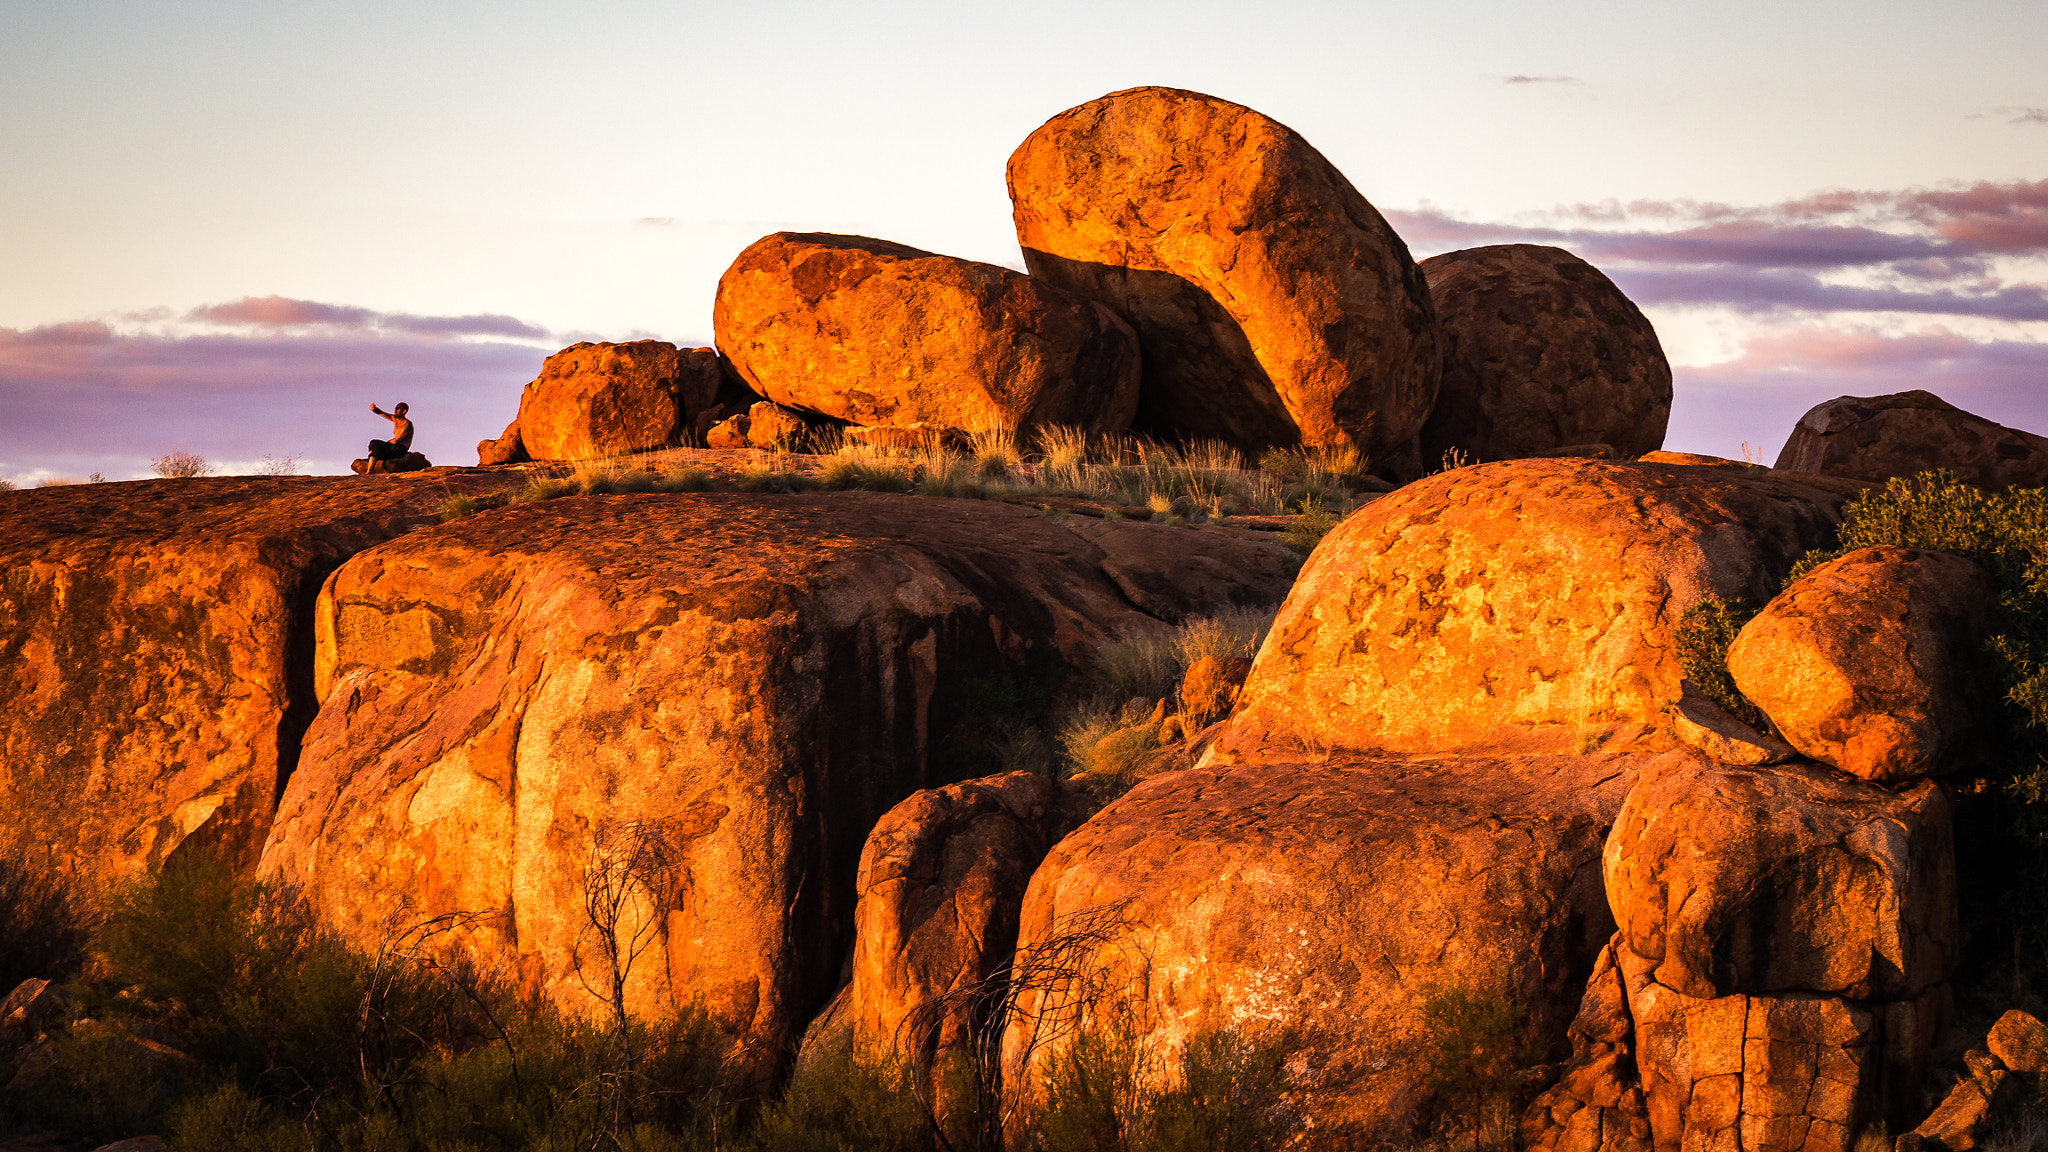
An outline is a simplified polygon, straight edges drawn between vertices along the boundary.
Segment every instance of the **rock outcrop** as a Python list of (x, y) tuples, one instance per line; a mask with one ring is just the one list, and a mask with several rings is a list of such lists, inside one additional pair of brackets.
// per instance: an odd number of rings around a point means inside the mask
[(715, 349), (680, 348), (662, 341), (644, 340), (625, 343), (578, 343), (549, 356), (537, 378), (525, 387), (514, 425), (522, 452), (532, 460), (582, 460), (674, 447), (697, 414), (713, 405), (723, 377)]
[(1877, 482), (1935, 469), (1949, 469), (1966, 482), (1987, 488), (2048, 486), (2048, 439), (2008, 427), (1953, 407), (1928, 391), (1914, 390), (1875, 397), (1840, 397), (1816, 406), (1800, 418), (1777, 459), (1776, 468), (1833, 475)]
[(478, 445), (478, 466), (489, 466), (525, 462), (530, 459), (525, 450), (516, 416), (498, 438), (480, 441)]
[(1105, 306), (1000, 266), (943, 256), (878, 239), (824, 234), (775, 233), (744, 249), (719, 282), (713, 317), (718, 344), (751, 387), (777, 403), (865, 426), (927, 423), (975, 431), (1066, 424), (1101, 433), (1121, 432), (1129, 423), (1138, 400), (1138, 344), (1128, 325)]
[(1421, 262), (1441, 328), (1443, 375), (1435, 406), (1421, 432), (1421, 459), (1429, 467), (1455, 449), (1470, 463), (1528, 457), (1576, 445), (1605, 444), (1626, 460), (1661, 448), (1672, 403), (1672, 373), (1653, 327), (1640, 311), (1599, 269), (1560, 248), (1529, 244), (1503, 244), (1444, 253)]
[(352, 462), (352, 471), (358, 475), (394, 474), (424, 471), (432, 466), (428, 458), (418, 452), (410, 452), (401, 457), (380, 459), (360, 458)]
[[(634, 881), (652, 894), (629, 913), (653, 941), (627, 982), (630, 1007), (643, 1013), (695, 994), (734, 1041), (741, 1066), (769, 1076), (832, 986), (851, 934), (856, 863), (874, 821), (913, 791), (968, 772), (946, 760), (946, 739), (978, 678), (1055, 682), (1112, 632), (1165, 626), (1133, 608), (1105, 570), (1108, 551), (1035, 511), (977, 502), (847, 492), (793, 497), (731, 494), (570, 497), (461, 519), (357, 556), (321, 592), (314, 668), (321, 707), (263, 853), (264, 872), (301, 887), (330, 925), (371, 944), (392, 924), (459, 910), (490, 912), (466, 937), (473, 953), (511, 964), (531, 986), (578, 1010), (596, 1009), (584, 981), (605, 962), (592, 948), (584, 898), (587, 877), (606, 875), (619, 837), (652, 839), (661, 866)], [(1279, 546), (1180, 531), (1182, 548), (1232, 561), (1240, 581), (1219, 598), (1213, 580), (1193, 578), (1179, 607), (1189, 613), (1278, 597), (1287, 580)]]
[(1981, 761), (1995, 691), (1984, 675), (1983, 641), (1997, 591), (1984, 571), (1969, 560), (1945, 553), (1895, 547), (1857, 549), (1807, 573), (1769, 602), (1743, 629), (1728, 651), (1728, 670), (1742, 693), (1768, 716), (1784, 739), (1804, 754), (1859, 778), (1889, 783), (1968, 769)]
[(1069, 980), (1026, 999), (1005, 1038), (1004, 1092), (1026, 1117), (1046, 1062), (1062, 1049), (1075, 1014), (1052, 1011), (1061, 995), (1092, 987), (1080, 1020), (1102, 1028), (1118, 1010), (1129, 1014), (1143, 1049), (1168, 1059), (1199, 1033), (1232, 1030), (1255, 1042), (1291, 1035), (1301, 1056), (1290, 1076), (1311, 1126), (1310, 1148), (1350, 1148), (1406, 1136), (1428, 1101), (1427, 1066), (1433, 1051), (1423, 1020), (1424, 1003), (1434, 991), (1453, 989), (1529, 1007), (1528, 1037), (1559, 1038), (1611, 926), (1598, 874), (1603, 837), (1636, 773), (1659, 761), (1651, 756), (1377, 758), (1339, 755), (1167, 773), (1141, 783), (1056, 845), (1033, 878), (1022, 914), (1019, 961), (1079, 928), (1101, 936)]
[(992, 999), (940, 1014), (932, 1030), (913, 1035), (905, 1026), (922, 1005), (990, 978), (1006, 965), (1016, 941), (1019, 911), (1031, 876), (1070, 817), (1058, 784), (1032, 772), (1015, 772), (918, 792), (888, 812), (867, 837), (857, 876), (856, 932), (846, 1018), (855, 1032), (876, 1044), (927, 1060), (938, 1050), (955, 1047), (986, 1021), (974, 1015), (991, 1007)]
[(252, 865), (316, 704), (310, 679), (313, 601), (323, 579), (352, 554), (430, 521), (446, 496), (504, 484), (487, 477), (448, 475), (428, 485), (411, 479), (219, 478), (58, 487), (5, 494), (0, 511), (0, 683), (9, 705), (0, 716), (0, 852), (17, 859), (44, 859), (89, 895), (183, 853), (215, 853), (244, 868)]
[(1673, 639), (1682, 610), (1710, 597), (1766, 600), (1801, 554), (1828, 541), (1839, 515), (1841, 493), (1767, 470), (1531, 459), (1476, 466), (1434, 476), (1376, 500), (1345, 520), (1318, 545), (1269, 633), (1227, 727), (1210, 753), (1212, 764), (1318, 754), (1333, 747), (1431, 754), (1453, 750), (1576, 754), (1587, 750), (1669, 746), (1678, 739), (1673, 713), (1686, 693)]
[(1159, 437), (1216, 437), (1253, 453), (1269, 445), (1354, 446), (1380, 464), (1409, 449), (1436, 397), (1440, 367), (1436, 323), (1427, 285), (1399, 237), (1335, 167), (1295, 132), (1249, 108), (1193, 92), (1148, 86), (1117, 92), (1059, 114), (1031, 134), (1010, 157), (1007, 175), (1019, 241), (1032, 276), (1110, 305), (1136, 328), (1144, 360), (1137, 426)]

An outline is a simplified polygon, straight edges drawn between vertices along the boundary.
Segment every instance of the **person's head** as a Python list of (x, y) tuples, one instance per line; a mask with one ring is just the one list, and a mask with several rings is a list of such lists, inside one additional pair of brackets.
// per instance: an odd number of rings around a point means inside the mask
[(393, 411), (397, 414), (404, 415), (408, 410), (408, 405), (404, 402), (398, 402)]

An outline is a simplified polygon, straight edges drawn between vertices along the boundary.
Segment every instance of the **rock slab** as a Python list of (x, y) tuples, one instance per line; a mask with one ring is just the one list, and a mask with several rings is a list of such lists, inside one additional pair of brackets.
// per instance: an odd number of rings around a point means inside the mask
[(775, 233), (745, 249), (720, 279), (713, 312), (718, 344), (751, 388), (779, 404), (866, 426), (927, 423), (972, 431), (1064, 424), (1099, 433), (1122, 432), (1129, 423), (1138, 400), (1138, 343), (1129, 326), (1108, 308), (1046, 282), (996, 265), (943, 256), (883, 240), (828, 234)]
[(1528, 457), (1581, 445), (1606, 445), (1623, 460), (1662, 448), (1672, 400), (1672, 372), (1653, 327), (1638, 308), (1597, 268), (1561, 248), (1530, 244), (1503, 244), (1449, 252), (1422, 261), (1442, 333), (1443, 375), (1437, 401), (1421, 433), (1422, 460), (1429, 467), (1456, 450), (1470, 463)]
[(2048, 438), (2006, 427), (1957, 408), (1926, 391), (1914, 390), (1875, 397), (1839, 397), (1810, 409), (1796, 424), (1776, 463), (1777, 468), (1841, 476), (1876, 482), (1936, 469), (1949, 469), (1966, 482), (1987, 488), (2048, 486)]
[(1108, 304), (1135, 327), (1142, 347), (1143, 379), (1136, 424), (1156, 437), (1221, 439), (1253, 454), (1270, 445), (1355, 446), (1376, 461), (1396, 456), (1417, 435), (1436, 397), (1440, 367), (1436, 321), (1427, 286), (1400, 237), (1334, 166), (1294, 131), (1246, 107), (1190, 91), (1147, 86), (1120, 91), (1059, 114), (1031, 134), (1009, 158), (1008, 181), (1019, 241), (1033, 277)]

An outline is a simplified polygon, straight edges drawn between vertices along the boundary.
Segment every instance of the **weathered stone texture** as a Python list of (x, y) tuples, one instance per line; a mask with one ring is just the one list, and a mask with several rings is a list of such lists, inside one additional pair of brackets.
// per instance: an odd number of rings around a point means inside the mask
[(1011, 156), (1007, 171), (1018, 236), (1032, 276), (1109, 304), (1136, 328), (1144, 359), (1137, 425), (1159, 436), (1217, 437), (1252, 452), (1270, 444), (1354, 445), (1377, 461), (1392, 456), (1414, 439), (1436, 396), (1440, 367), (1436, 323), (1427, 285), (1399, 237), (1335, 167), (1294, 131), (1248, 108), (1194, 92), (1151, 86), (1118, 92), (1059, 114), (1031, 134)]
[(1949, 469), (1966, 482), (1989, 488), (2048, 486), (2048, 438), (2007, 427), (1958, 409), (1929, 392), (1917, 390), (1874, 397), (1839, 397), (1817, 406), (1801, 417), (1781, 451), (1775, 467), (1879, 482), (1935, 469)]
[(1985, 677), (1983, 643), (1997, 591), (1981, 567), (1959, 556), (1917, 549), (1878, 547), (1859, 549), (1810, 571), (1778, 594), (1743, 629), (1728, 651), (1728, 669), (1741, 692), (1767, 714), (1785, 740), (1806, 755), (1864, 780), (1896, 782), (1968, 769), (1981, 761), (1995, 690)]
[(775, 233), (744, 250), (720, 279), (713, 315), (719, 345), (752, 388), (778, 403), (866, 426), (926, 423), (975, 431), (1064, 424), (1103, 434), (1123, 431), (1138, 401), (1138, 344), (1129, 326), (1110, 309), (1045, 282), (996, 265), (943, 256), (883, 240), (826, 234)]
[(533, 460), (581, 460), (675, 447), (697, 413), (712, 406), (722, 378), (717, 353), (712, 348), (679, 348), (663, 341), (646, 340), (624, 343), (578, 343), (549, 356), (538, 377), (524, 388), (516, 421), (522, 451)]
[(1600, 270), (1561, 248), (1529, 244), (1503, 244), (1444, 253), (1419, 263), (1429, 284), (1442, 333), (1444, 368), (1438, 398), (1421, 433), (1421, 455), (1428, 466), (1457, 449), (1470, 463), (1528, 457), (1576, 445), (1605, 444), (1625, 460), (1662, 448), (1672, 397), (1672, 373), (1653, 327), (1640, 311)]
[[(697, 994), (760, 1075), (772, 1073), (833, 984), (853, 926), (856, 863), (874, 821), (915, 789), (945, 780), (942, 747), (974, 678), (1005, 675), (1055, 681), (1112, 632), (1165, 625), (1134, 610), (1101, 568), (1104, 552), (1040, 513), (986, 503), (850, 493), (801, 496), (730, 494), (573, 497), (470, 517), (363, 554), (337, 572), (320, 595), (316, 676), (322, 707), (263, 854), (265, 873), (300, 886), (331, 925), (373, 944), (389, 924), (462, 909), (494, 913), (464, 943), (480, 956), (512, 963), (530, 984), (578, 1011), (595, 1007), (577, 970), (592, 963), (581, 887), (602, 828), (657, 828), (671, 848), (671, 892), (649, 923), (658, 936), (629, 981), (630, 1005), (642, 1012)], [(1238, 560), (1241, 600), (1271, 602), (1286, 580), (1278, 546), (1179, 532), (1186, 549)], [(1193, 584), (1183, 609), (1214, 611), (1228, 604)]]

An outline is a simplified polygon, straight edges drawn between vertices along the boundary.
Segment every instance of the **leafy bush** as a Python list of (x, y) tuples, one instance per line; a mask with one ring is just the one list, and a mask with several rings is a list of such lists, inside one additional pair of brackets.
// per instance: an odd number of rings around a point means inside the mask
[(1702, 692), (1738, 719), (1761, 731), (1769, 729), (1765, 715), (1740, 692), (1727, 668), (1727, 652), (1743, 625), (1757, 614), (1758, 609), (1741, 600), (1731, 601), (1710, 597), (1683, 612), (1675, 638), (1676, 651), (1683, 672)]
[(1295, 519), (1281, 534), (1282, 543), (1303, 557), (1308, 556), (1326, 535), (1337, 526), (1341, 519), (1327, 508), (1321, 497), (1312, 494), (1303, 496), (1298, 503)]
[(1523, 1008), (1509, 1001), (1459, 988), (1428, 989), (1422, 1006), (1425, 1037), (1425, 1083), (1436, 1094), (1447, 1127), (1468, 1121), (1476, 1142), (1507, 1145), (1512, 1140), (1517, 1072), (1533, 1060), (1522, 1035)]
[(1161, 1061), (1146, 1052), (1131, 1026), (1121, 1019), (1108, 1025), (1084, 1027), (1048, 1058), (1043, 1078), (1043, 1104), (1039, 1118), (1042, 1147), (1049, 1152), (1264, 1152), (1284, 1146), (1299, 1129), (1299, 1119), (1286, 1097), (1285, 1040), (1254, 1041), (1232, 1030), (1194, 1035), (1175, 1061)]
[(93, 921), (87, 906), (53, 871), (15, 859), (0, 859), (0, 997), (30, 978), (64, 982), (74, 977), (83, 963)]
[(751, 1145), (760, 1152), (922, 1152), (935, 1148), (931, 1124), (913, 1089), (907, 1065), (876, 1049), (853, 1046), (821, 1056), (814, 1064), (799, 1070), (778, 1100), (760, 1113), (752, 1133)]

